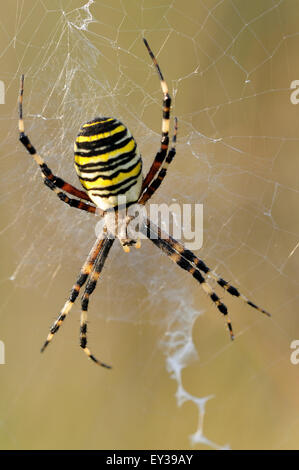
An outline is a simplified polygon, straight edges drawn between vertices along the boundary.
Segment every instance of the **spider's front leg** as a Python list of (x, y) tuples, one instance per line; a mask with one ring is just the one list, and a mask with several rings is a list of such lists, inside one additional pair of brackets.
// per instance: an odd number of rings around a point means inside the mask
[(93, 291), (95, 290), (98, 279), (103, 268), (109, 252), (115, 239), (107, 236), (104, 241), (103, 248), (94, 265), (93, 271), (91, 273), (88, 279), (83, 296), (81, 302), (82, 311), (81, 309), (80, 330), (80, 345), (83, 350), (88, 357), (94, 362), (99, 365), (106, 368), (110, 368), (112, 367), (103, 362), (98, 360), (90, 351), (87, 347), (87, 314), (89, 302), (89, 298)]
[(199, 283), (205, 292), (211, 299), (217, 308), (224, 317), (232, 340), (234, 339), (234, 336), (231, 322), (228, 316), (227, 308), (221, 301), (218, 296), (213, 290), (201, 273), (199, 269), (177, 252), (171, 242), (169, 235), (165, 233), (149, 219), (146, 219), (140, 227), (140, 231), (145, 235), (173, 261), (180, 267), (190, 273), (195, 280)]
[(73, 286), (71, 290), (70, 295), (68, 299), (64, 305), (57, 319), (53, 324), (50, 329), (50, 331), (44, 344), (41, 349), (42, 353), (48, 345), (52, 340), (54, 335), (59, 329), (63, 322), (66, 318), (70, 311), (79, 294), (81, 287), (84, 285), (92, 271), (93, 271), (94, 265), (98, 257), (101, 257), (104, 249), (104, 243), (105, 239), (102, 233), (97, 239), (86, 260), (80, 271), (80, 273), (75, 284)]
[(215, 279), (220, 286), (233, 296), (239, 297), (247, 304), (264, 314), (270, 316), (268, 312), (258, 306), (249, 300), (233, 286), (210, 270), (202, 260), (198, 258), (189, 250), (185, 249), (183, 245), (168, 234), (165, 233), (151, 221), (148, 218), (140, 227), (141, 232), (144, 234), (173, 261), (180, 267), (190, 273), (200, 284), (203, 289), (211, 299), (218, 309), (225, 317), (231, 339), (234, 338), (231, 322), (228, 316), (227, 308), (220, 300), (218, 296), (213, 290), (203, 275), (205, 274)]

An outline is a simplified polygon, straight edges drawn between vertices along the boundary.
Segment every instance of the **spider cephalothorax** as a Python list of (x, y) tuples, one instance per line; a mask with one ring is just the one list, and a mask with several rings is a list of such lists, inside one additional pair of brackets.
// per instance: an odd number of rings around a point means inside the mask
[[(112, 238), (118, 238), (125, 252), (130, 252), (130, 246), (135, 246), (135, 248), (141, 248), (140, 235), (140, 228), (146, 219), (146, 212), (144, 206), (134, 203), (127, 206), (122, 205), (112, 210), (106, 211), (104, 217), (104, 226)], [(120, 200), (124, 199), (122, 196)]]
[[(174, 131), (171, 148), (169, 150), (169, 124), (171, 100), (167, 86), (155, 57), (145, 39), (143, 39), (160, 79), (163, 96), (162, 134), (160, 148), (144, 180), (142, 176), (142, 160), (135, 141), (128, 129), (117, 119), (104, 117), (96, 118), (82, 126), (75, 142), (75, 168), (85, 191), (80, 190), (54, 175), (42, 158), (36, 151), (24, 130), (23, 107), (24, 76), (21, 77), (21, 86), (19, 98), (19, 124), (20, 140), (39, 166), (44, 183), (65, 203), (72, 207), (103, 217), (103, 227), (81, 270), (76, 282), (73, 286), (69, 297), (51, 328), (42, 350), (46, 348), (70, 311), (82, 287), (86, 283), (81, 302), (80, 345), (89, 358), (99, 365), (110, 368), (107, 364), (97, 360), (87, 347), (87, 313), (90, 295), (94, 290), (106, 259), (115, 239), (118, 238), (126, 252), (130, 251), (130, 245), (141, 246), (135, 230), (136, 222), (138, 231), (149, 239), (180, 267), (190, 273), (195, 280), (199, 283), (218, 309), (224, 315), (232, 340), (233, 332), (226, 307), (207, 281), (207, 277), (211, 277), (225, 290), (232, 295), (240, 298), (250, 306), (267, 315), (268, 313), (250, 301), (233, 286), (213, 272), (204, 262), (149, 220), (143, 212), (137, 221), (135, 213), (130, 213), (130, 208), (140, 213), (140, 208), (144, 206), (158, 188), (165, 177), (168, 167), (176, 153), (177, 119), (174, 120)], [(134, 222), (134, 229), (129, 225)], [(75, 196), (70, 198), (66, 193)]]

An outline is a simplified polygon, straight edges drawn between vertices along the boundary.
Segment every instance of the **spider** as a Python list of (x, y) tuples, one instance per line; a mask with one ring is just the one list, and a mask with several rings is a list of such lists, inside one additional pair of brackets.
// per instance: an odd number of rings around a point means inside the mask
[[(127, 228), (131, 218), (126, 215), (127, 208), (132, 205), (144, 206), (160, 186), (176, 153), (177, 119), (174, 120), (174, 130), (171, 146), (169, 150), (169, 134), (171, 98), (168, 91), (168, 87), (157, 61), (146, 39), (143, 40), (158, 74), (163, 95), (162, 131), (160, 147), (146, 176), (142, 177), (142, 160), (136, 143), (131, 133), (119, 120), (109, 117), (98, 117), (82, 125), (74, 144), (75, 168), (84, 190), (80, 190), (54, 174), (37, 152), (25, 132), (23, 114), (24, 75), (22, 75), (19, 97), (19, 139), (39, 167), (44, 184), (58, 196), (60, 200), (70, 206), (104, 218), (102, 233), (97, 238), (59, 315), (53, 324), (40, 352), (43, 352), (57, 332), (70, 311), (82, 287), (86, 284), (81, 301), (80, 334), (80, 346), (88, 357), (97, 364), (107, 368), (112, 367), (94, 357), (87, 345), (87, 315), (90, 296), (96, 287), (97, 282), (115, 238), (119, 239), (124, 251), (129, 252), (131, 246), (140, 247), (140, 240), (128, 236)], [(250, 301), (232, 285), (216, 274), (200, 259), (178, 241), (167, 234), (145, 217), (139, 227), (139, 232), (145, 235), (174, 262), (185, 271), (189, 272), (200, 285), (226, 320), (231, 339), (234, 338), (232, 326), (227, 309), (207, 281), (207, 276), (213, 279), (228, 293), (241, 299), (252, 307), (266, 315), (270, 314)], [(109, 217), (119, 218), (122, 211), (126, 211), (116, 234), (112, 234), (108, 227)], [(117, 205), (120, 196), (126, 197), (124, 208)], [(69, 197), (66, 193), (74, 197)]]

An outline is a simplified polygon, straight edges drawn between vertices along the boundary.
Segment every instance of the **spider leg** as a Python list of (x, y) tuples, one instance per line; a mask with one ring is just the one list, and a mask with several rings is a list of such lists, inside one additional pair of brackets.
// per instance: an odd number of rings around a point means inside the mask
[[(59, 198), (64, 202), (73, 207), (90, 212), (95, 212), (94, 207), (84, 203), (75, 199), (72, 199), (65, 195), (64, 191), (81, 199), (91, 202), (90, 198), (86, 192), (78, 189), (53, 174), (51, 170), (47, 165), (42, 158), (36, 151), (29, 138), (25, 133), (23, 114), (23, 104), (24, 82), (24, 75), (21, 76), (21, 81), (19, 97), (19, 139), (28, 152), (39, 166), (41, 171), (41, 175), (47, 187), (54, 191)], [(98, 209), (97, 212), (102, 213)], [(60, 188), (63, 191), (59, 191)]]
[(231, 322), (228, 315), (227, 307), (224, 305), (203, 276), (198, 268), (194, 266), (191, 262), (176, 251), (169, 241), (169, 235), (163, 234), (160, 228), (147, 219), (145, 222), (140, 225), (140, 231), (145, 235), (173, 261), (180, 267), (190, 273), (201, 286), (205, 292), (211, 299), (217, 308), (224, 317), (232, 340), (234, 339), (234, 336)]
[(168, 87), (165, 81), (160, 68), (154, 55), (146, 39), (142, 38), (157, 71), (160, 81), (163, 94), (163, 104), (162, 127), (162, 133), (160, 149), (156, 155), (153, 163), (143, 182), (142, 188), (141, 192), (143, 192), (151, 182), (155, 176), (163, 162), (167, 154), (169, 142), (169, 126), (170, 114), (171, 98), (168, 92)]
[(103, 251), (104, 242), (105, 240), (101, 234), (97, 239), (80, 271), (80, 273), (75, 284), (73, 286), (71, 290), (70, 295), (68, 299), (64, 305), (58, 317), (51, 327), (50, 331), (44, 344), (41, 349), (41, 352), (43, 352), (53, 338), (54, 334), (58, 331), (61, 325), (70, 311), (73, 305), (79, 294), (81, 288), (85, 283), (89, 275), (92, 271), (94, 265), (98, 256), (100, 256)]
[(161, 169), (160, 169), (156, 178), (152, 180), (152, 181), (147, 187), (144, 192), (141, 196), (138, 202), (144, 205), (153, 195), (159, 187), (164, 179), (166, 175), (168, 167), (171, 162), (176, 154), (176, 142), (178, 125), (177, 124), (177, 118), (175, 118), (174, 134), (172, 140), (172, 146), (168, 153), (166, 158), (163, 164)]
[(80, 322), (80, 345), (83, 350), (88, 357), (97, 364), (106, 368), (110, 368), (112, 367), (100, 361), (92, 354), (87, 346), (87, 314), (89, 302), (89, 298), (93, 291), (95, 290), (98, 279), (103, 268), (106, 259), (114, 241), (114, 239), (106, 237), (108, 238), (105, 238), (103, 248), (94, 265), (93, 270), (89, 276), (85, 289), (84, 293), (81, 300), (81, 306), (82, 306)]
[(251, 301), (244, 295), (238, 291), (238, 289), (222, 278), (217, 274), (210, 269), (204, 262), (204, 261), (194, 255), (190, 250), (186, 249), (181, 243), (174, 239), (169, 235), (167, 235), (167, 243), (178, 253), (185, 259), (190, 262), (203, 273), (208, 275), (209, 277), (213, 279), (226, 291), (233, 296), (239, 297), (241, 299), (247, 304), (262, 313), (270, 317), (271, 314), (258, 306)]
[(94, 214), (96, 213), (103, 217), (104, 213), (100, 208), (99, 208), (94, 205), (85, 203), (79, 199), (69, 198), (65, 193), (61, 191), (56, 187), (55, 183), (42, 175), (44, 179), (44, 184), (52, 190), (57, 195), (59, 199), (71, 207), (77, 208)]

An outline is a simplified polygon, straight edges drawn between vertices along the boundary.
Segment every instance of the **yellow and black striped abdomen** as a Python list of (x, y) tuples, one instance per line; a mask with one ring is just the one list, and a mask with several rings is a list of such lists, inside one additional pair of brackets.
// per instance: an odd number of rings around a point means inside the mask
[(122, 123), (116, 119), (112, 118), (101, 117), (87, 123), (82, 126), (76, 139), (74, 147), (75, 161), (75, 168), (82, 185), (87, 191), (89, 196), (94, 203), (103, 210), (115, 207), (118, 203), (118, 196), (125, 196), (127, 205), (138, 201), (142, 184), (142, 161), (135, 141), (128, 129)]

